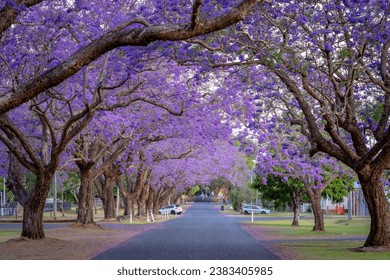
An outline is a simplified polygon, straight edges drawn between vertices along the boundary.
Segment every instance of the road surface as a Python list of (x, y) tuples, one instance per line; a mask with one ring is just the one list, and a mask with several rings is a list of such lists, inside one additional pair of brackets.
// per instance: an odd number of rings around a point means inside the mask
[(225, 216), (221, 214), (213, 203), (201, 202), (196, 202), (184, 213), (175, 219), (170, 220), (153, 229), (129, 239), (118, 246), (110, 249), (95, 257), (94, 259), (115, 260), (265, 260), (270, 260), (279, 259), (276, 255), (266, 249), (263, 243), (257, 240), (244, 230), (239, 225), (241, 219)]

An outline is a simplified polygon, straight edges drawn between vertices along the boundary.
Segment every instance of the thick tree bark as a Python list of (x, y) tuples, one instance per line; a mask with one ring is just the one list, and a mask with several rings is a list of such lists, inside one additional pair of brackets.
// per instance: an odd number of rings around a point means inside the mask
[(28, 193), (24, 187), (24, 185), (26, 178), (26, 169), (17, 159), (11, 152), (9, 155), (9, 159), (8, 176), (6, 184), (7, 188), (12, 192), (18, 202), (22, 205), (24, 205), (28, 197)]
[(126, 187), (119, 175), (116, 181), (122, 196), (125, 201), (125, 210), (124, 215), (129, 215), (131, 220), (134, 214), (134, 210), (137, 211), (136, 215), (138, 216), (144, 214), (141, 205), (140, 200), (144, 196), (143, 192), (147, 178), (149, 173), (148, 169), (145, 169), (142, 164), (138, 169), (136, 177), (131, 176), (129, 173), (125, 173), (125, 177)]
[(114, 184), (115, 180), (114, 177), (110, 176), (105, 173), (105, 174), (100, 176), (100, 178), (95, 181), (95, 183), (99, 191), (99, 195), (101, 199), (103, 204), (104, 214), (104, 219), (107, 220), (112, 220), (116, 219), (115, 207), (114, 188)]
[(156, 191), (152, 188), (150, 186), (149, 193), (147, 200), (146, 205), (148, 211), (153, 211), (153, 205), (155, 204), (156, 198)]
[(324, 216), (321, 207), (321, 198), (322, 190), (316, 189), (314, 189), (312, 195), (310, 195), (310, 202), (311, 202), (314, 219), (314, 224), (313, 231), (324, 231), (325, 229), (324, 220)]
[(23, 221), (22, 228), (21, 237), (25, 237), (31, 239), (41, 239), (45, 237), (43, 225), (43, 211), (48, 193), (50, 189), (51, 181), (55, 173), (49, 170), (45, 170), (44, 174), (39, 174), (33, 190), (29, 195), (28, 199), (22, 205), (24, 209), (23, 212)]
[(299, 208), (301, 204), (301, 200), (300, 199), (294, 192), (290, 192), (290, 197), (293, 210), (294, 215), (293, 217), (293, 221), (291, 225), (292, 226), (299, 226), (299, 220), (300, 212)]
[(34, 188), (30, 192), (25, 189), (25, 177), (26, 171), (14, 155), (10, 153), (7, 188), (11, 190), (17, 200), (23, 208), (23, 219), (21, 237), (32, 239), (41, 239), (45, 237), (43, 225), (43, 211), (46, 200), (55, 171), (51, 168), (44, 168), (37, 176)]
[(78, 168), (79, 166), (81, 180), (79, 192), (78, 197), (78, 213), (76, 223), (79, 224), (95, 224), (93, 217), (94, 198), (93, 189), (94, 185), (93, 184), (93, 176), (92, 165), (86, 165), (78, 163)]
[(123, 214), (124, 216), (128, 216), (133, 215), (134, 209), (133, 210), (134, 206), (134, 202), (129, 198), (126, 198), (124, 201), (124, 210)]
[(151, 215), (153, 212), (153, 207), (155, 203), (156, 191), (151, 187), (149, 187), (149, 192), (148, 197), (146, 201), (146, 206), (147, 220), (148, 222), (151, 221), (152, 217), (148, 216)]
[(28, 203), (23, 206), (24, 210), (23, 211), (23, 223), (22, 228), (21, 237), (25, 237), (31, 239), (43, 239), (45, 236), (43, 225), (43, 214), (44, 202), (42, 207), (39, 203)]
[(146, 200), (139, 200), (137, 204), (138, 204), (138, 211), (137, 216), (141, 218), (142, 217), (146, 216)]
[(122, 180), (121, 176), (116, 177), (116, 182), (123, 200), (124, 204), (124, 211), (123, 215), (125, 216), (129, 216), (133, 214), (134, 203), (135, 201), (134, 197), (135, 197), (134, 189), (134, 185), (131, 180), (126, 179), (126, 186)]
[(139, 190), (139, 195), (137, 196), (138, 212), (137, 216), (141, 216), (139, 217), (145, 216), (146, 212), (146, 201), (149, 195), (150, 183), (149, 185), (148, 181), (151, 175), (150, 168), (146, 167), (146, 168), (141, 164), (138, 171), (136, 182), (136, 189)]
[[(8, 29), (15, 21), (17, 17), (22, 9), (17, 9), (7, 3), (6, 3), (4, 7), (0, 10), (0, 38), (2, 34), (2, 33)], [(26, 0), (24, 1), (18, 0), (15, 1), (15, 6), (23, 4), (26, 7), (30, 7), (40, 3), (44, 1), (45, 0)]]
[(157, 191), (155, 196), (155, 200), (153, 206), (153, 212), (154, 214), (158, 214), (160, 209), (162, 208), (163, 198), (164, 192), (162, 187), (160, 187)]
[(156, 200), (154, 204), (153, 205), (153, 210), (152, 210), (154, 214), (159, 214), (159, 208), (160, 210), (163, 206), (163, 202), (160, 200)]
[(311, 188), (311, 187), (308, 183), (304, 183), (306, 190), (308, 196), (311, 204), (314, 218), (314, 222), (313, 231), (323, 231), (325, 230), (324, 221), (324, 216), (321, 207), (321, 197), (322, 193), (325, 188), (330, 182), (332, 180), (328, 180), (328, 182), (324, 184), (321, 188)]
[(148, 185), (147, 185), (143, 187), (141, 195), (138, 201), (139, 208), (138, 211), (138, 215), (139, 217), (143, 217), (146, 216), (147, 206), (147, 202), (149, 194), (149, 190), (150, 186)]
[(370, 214), (371, 220), (370, 231), (366, 241), (365, 241), (364, 247), (382, 246), (390, 246), (390, 215), (389, 204), (386, 196), (383, 189), (379, 176), (373, 176), (365, 177), (360, 174), (359, 179), (368, 207)]
[(122, 195), (122, 198), (124, 206), (123, 215), (125, 216), (129, 216), (130, 214), (130, 208), (132, 204), (129, 198), (130, 197), (123, 197)]

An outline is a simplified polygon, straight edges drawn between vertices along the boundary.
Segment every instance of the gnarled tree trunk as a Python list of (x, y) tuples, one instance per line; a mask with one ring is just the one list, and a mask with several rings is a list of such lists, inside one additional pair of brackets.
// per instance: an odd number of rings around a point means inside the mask
[(115, 207), (114, 188), (114, 184), (115, 180), (113, 176), (111, 176), (106, 173), (103, 174), (105, 175), (100, 175), (98, 179), (95, 181), (96, 187), (97, 185), (98, 192), (103, 204), (104, 214), (104, 219), (107, 220), (112, 220), (116, 219)]
[(79, 192), (78, 197), (78, 213), (76, 223), (79, 224), (95, 224), (93, 218), (94, 196), (93, 189), (94, 191), (93, 178), (93, 172), (92, 168), (93, 164), (85, 164), (77, 163), (80, 173), (81, 180)]
[(314, 218), (314, 222), (313, 231), (324, 231), (325, 229), (324, 220), (324, 216), (321, 207), (321, 198), (322, 190), (318, 189), (313, 189), (311, 195), (309, 196), (312, 207), (313, 214)]
[(365, 242), (364, 247), (382, 246), (390, 246), (390, 215), (389, 204), (382, 185), (380, 181), (380, 176), (371, 173), (367, 177), (359, 173), (359, 180), (366, 200), (370, 215), (371, 219), (370, 231), (368, 236)]
[(324, 216), (321, 207), (321, 196), (323, 191), (328, 184), (324, 184), (321, 188), (312, 188), (308, 183), (304, 183), (306, 190), (308, 196), (312, 207), (312, 210), (314, 218), (314, 222), (313, 231), (324, 231), (325, 229), (324, 220)]
[(30, 191), (27, 191), (25, 187), (25, 178), (26, 170), (19, 162), (14, 155), (10, 154), (8, 175), (7, 188), (11, 190), (14, 195), (16, 200), (23, 206), (23, 217), (21, 237), (25, 237), (31, 239), (41, 239), (45, 237), (45, 234), (43, 226), (43, 212), (46, 200), (55, 171), (50, 167), (42, 170), (37, 176), (34, 188)]
[(45, 170), (44, 173), (39, 175), (35, 184), (33, 191), (29, 194), (28, 198), (22, 205), (24, 209), (23, 214), (23, 219), (21, 236), (26, 237), (30, 239), (41, 239), (45, 237), (43, 225), (43, 212), (47, 196), (50, 189), (51, 181), (55, 173), (50, 170)]

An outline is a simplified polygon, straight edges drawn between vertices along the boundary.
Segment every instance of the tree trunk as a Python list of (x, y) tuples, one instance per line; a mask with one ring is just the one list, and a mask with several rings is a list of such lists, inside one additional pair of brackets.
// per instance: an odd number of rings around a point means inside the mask
[(78, 213), (76, 223), (79, 224), (95, 224), (93, 217), (94, 198), (93, 187), (93, 183), (92, 179), (93, 179), (92, 165), (86, 165), (78, 164), (80, 172), (81, 181), (80, 186), (78, 197)]
[(161, 209), (163, 205), (168, 203), (168, 199), (172, 194), (174, 190), (174, 188), (166, 187), (162, 189), (161, 189), (157, 192), (154, 204), (153, 211), (156, 215), (157, 214), (159, 213), (159, 209)]
[(21, 237), (25, 237), (31, 239), (41, 239), (45, 237), (43, 225), (43, 211), (48, 193), (50, 188), (51, 181), (54, 175), (54, 172), (46, 171), (38, 177), (33, 190), (30, 194), (26, 202), (22, 205), (24, 209), (23, 212), (23, 217), (22, 230)]
[(104, 175), (104, 182), (102, 186), (102, 192), (103, 194), (101, 198), (103, 203), (104, 215), (104, 219), (107, 220), (111, 220), (116, 219), (115, 206), (115, 200), (113, 191), (114, 187), (114, 182), (115, 182), (113, 177)]
[(24, 205), (22, 231), (21, 236), (24, 237), (31, 239), (41, 239), (45, 237), (45, 235), (43, 225), (43, 207), (38, 206), (40, 205), (36, 205), (28, 203), (28, 204)]
[(160, 207), (161, 209), (161, 198), (163, 190), (162, 188), (159, 188), (156, 192), (154, 201), (153, 206), (152, 212), (155, 214), (158, 214), (159, 212)]
[(134, 205), (133, 201), (129, 200), (128, 203), (129, 203), (128, 206), (128, 214), (130, 223), (134, 222), (133, 221), (134, 213)]
[(129, 198), (128, 197), (124, 197), (123, 199), (124, 207), (123, 215), (126, 216), (128, 216), (130, 212), (130, 207), (131, 203)]
[(12, 192), (15, 197), (16, 201), (18, 201), (21, 205), (25, 204), (28, 197), (28, 193), (25, 188), (26, 176), (27, 170), (17, 159), (11, 152), (9, 155), (8, 177), (6, 183), (6, 187)]
[(324, 216), (321, 207), (321, 193), (323, 192), (317, 189), (313, 190), (314, 195), (310, 197), (314, 219), (314, 224), (313, 231), (323, 231), (325, 230), (324, 221)]
[(291, 226), (295, 226), (298, 227), (299, 225), (299, 220), (300, 212), (299, 208), (301, 204), (300, 198), (298, 197), (297, 196), (294, 192), (290, 192), (290, 197), (293, 210), (294, 214), (293, 221), (291, 225)]
[(153, 210), (152, 210), (154, 214), (159, 214), (159, 211), (162, 207), (163, 206), (161, 202), (155, 202), (153, 205)]
[(383, 246), (390, 246), (390, 215), (389, 204), (380, 181), (380, 176), (371, 175), (369, 178), (365, 178), (360, 174), (359, 179), (369, 211), (371, 218), (370, 232), (365, 242), (364, 247)]
[(146, 209), (147, 213), (153, 214), (153, 207), (155, 203), (156, 193), (156, 191), (152, 188), (150, 187), (149, 193), (148, 196), (146, 203)]
[(180, 204), (182, 200), (182, 193), (177, 193), (174, 197), (174, 204)]
[(323, 213), (321, 207), (321, 197), (322, 193), (325, 188), (329, 183), (325, 183), (321, 188), (311, 188), (310, 184), (304, 183), (307, 194), (309, 197), (311, 205), (314, 218), (314, 224), (313, 231), (323, 231), (325, 230)]
[(144, 184), (142, 188), (141, 194), (138, 201), (139, 208), (138, 215), (140, 217), (142, 217), (146, 215), (147, 206), (146, 204), (149, 194), (150, 189), (150, 185), (148, 184)]
[(141, 200), (139, 201), (138, 202), (138, 211), (137, 216), (142, 217), (146, 216), (146, 200)]

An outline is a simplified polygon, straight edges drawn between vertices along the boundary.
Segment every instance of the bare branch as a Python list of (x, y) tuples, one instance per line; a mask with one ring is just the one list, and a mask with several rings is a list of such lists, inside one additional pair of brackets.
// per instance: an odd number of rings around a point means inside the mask
[[(30, 146), (28, 140), (24, 136), (23, 132), (22, 132), (16, 127), (12, 123), (12, 122), (7, 114), (0, 115), (0, 128), (4, 133), (0, 134), (0, 138), (2, 141), (18, 159), (22, 163), (30, 170), (34, 172), (38, 170), (42, 167), (41, 163), (39, 159), (35, 154), (32, 147)], [(16, 138), (22, 146), (23, 149), (29, 157), (31, 161), (28, 160), (19, 148), (15, 142)]]
[(52, 145), (54, 148), (57, 144), (54, 128), (50, 122), (49, 118), (47, 116), (41, 109), (39, 106), (34, 106), (34, 108), (32, 109), (38, 116), (41, 122), (47, 126), (50, 132)]
[(184, 111), (182, 107), (181, 110), (179, 112), (169, 108), (169, 107), (163, 104), (161, 104), (151, 100), (149, 100), (145, 98), (138, 97), (131, 100), (130, 103), (134, 103), (140, 101), (153, 105), (153, 106), (161, 108), (168, 112), (170, 114), (174, 116), (180, 116), (182, 115)]
[(186, 40), (186, 42), (190, 43), (197, 44), (211, 51), (216, 51), (221, 50), (221, 47), (215, 48), (210, 46), (204, 42), (200, 40)]
[(146, 27), (150, 27), (152, 25), (145, 20), (143, 19), (133, 19), (120, 25), (114, 30), (119, 31), (120, 31), (134, 24), (140, 24)]
[(5, 57), (1, 54), (0, 53), (0, 58), (2, 59), (8, 70), (9, 71), (12, 83), (12, 91), (16, 90), (15, 89), (16, 84), (14, 75), (12, 70), (10, 66)]

